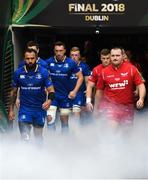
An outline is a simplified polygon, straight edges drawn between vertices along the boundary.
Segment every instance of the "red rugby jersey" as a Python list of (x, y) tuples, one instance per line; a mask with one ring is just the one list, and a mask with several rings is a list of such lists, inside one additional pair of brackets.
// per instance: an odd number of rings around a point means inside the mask
[(88, 80), (96, 84), (94, 85), (97, 85), (97, 82), (101, 75), (102, 70), (104, 67), (103, 68), (102, 64), (99, 65), (93, 68), (92, 74), (89, 76)]
[(104, 96), (110, 101), (115, 103), (126, 104), (130, 104), (134, 103), (134, 94), (135, 86), (139, 85), (139, 84), (143, 83), (143, 80), (141, 76), (136, 67), (129, 63), (124, 62), (117, 68), (116, 68), (111, 65), (110, 65), (102, 70), (102, 73), (97, 84), (97, 89), (101, 89), (104, 90)]

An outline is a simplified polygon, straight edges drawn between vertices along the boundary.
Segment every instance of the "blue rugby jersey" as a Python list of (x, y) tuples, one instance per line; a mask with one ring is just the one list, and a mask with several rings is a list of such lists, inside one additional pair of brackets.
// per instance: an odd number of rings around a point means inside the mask
[[(86, 90), (85, 77), (85, 76), (89, 76), (91, 73), (89, 66), (84, 62), (81, 61), (79, 64), (77, 64), (78, 67), (81, 71), (84, 77), (83, 83), (82, 84), (78, 92), (84, 92)], [(71, 90), (73, 90), (76, 84), (77, 80), (77, 78), (75, 74), (72, 74), (72, 76), (70, 78), (71, 83), (70, 84)]]
[(71, 75), (79, 72), (80, 71), (76, 64), (71, 58), (67, 57), (62, 61), (58, 61), (54, 58), (56, 57), (51, 57), (46, 61), (48, 64), (48, 69), (50, 73), (50, 76), (54, 86), (55, 90), (55, 96), (59, 98), (69, 97), (68, 96), (68, 95), (71, 89), (70, 88), (70, 79)]
[[(47, 69), (48, 65), (45, 60), (44, 60), (39, 57), (37, 61), (37, 64)], [(25, 65), (25, 60), (21, 60), (18, 66), (18, 68), (19, 68)]]
[(29, 111), (33, 110), (37, 110), (41, 111), (43, 102), (45, 102), (46, 98), (45, 87), (47, 88), (53, 85), (50, 79), (49, 78), (49, 74), (47, 70), (47, 69), (37, 65), (37, 67), (35, 71), (27, 71), (25, 66), (18, 68), (14, 73), (12, 86), (15, 87), (20, 87), (20, 110), (24, 110), (22, 109)]

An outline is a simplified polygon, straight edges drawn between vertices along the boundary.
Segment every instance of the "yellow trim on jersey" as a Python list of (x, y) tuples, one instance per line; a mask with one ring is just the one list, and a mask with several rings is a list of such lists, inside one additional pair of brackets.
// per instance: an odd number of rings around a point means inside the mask
[(24, 65), (24, 69), (26, 73), (28, 72), (26, 66), (27, 65)]
[[(66, 57), (65, 55), (63, 60), (60, 61), (63, 62), (64, 62), (66, 58)], [(56, 56), (54, 56), (55, 61), (58, 62), (58, 59), (57, 61)]]
[(37, 71), (39, 66), (38, 65), (37, 63), (36, 68), (34, 72), (36, 72)]
[[(28, 72), (26, 66), (27, 65), (24, 65), (24, 69), (27, 74)], [(33, 71), (36, 72), (37, 71), (39, 66), (38, 65), (37, 63), (35, 70)]]

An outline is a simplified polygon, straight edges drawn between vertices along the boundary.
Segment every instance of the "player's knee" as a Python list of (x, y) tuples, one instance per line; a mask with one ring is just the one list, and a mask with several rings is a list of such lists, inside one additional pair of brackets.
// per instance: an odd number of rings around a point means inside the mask
[(68, 116), (70, 113), (71, 112), (69, 108), (60, 108), (60, 114), (61, 116), (66, 115)]
[(21, 135), (22, 139), (26, 141), (28, 141), (30, 138), (30, 136), (31, 124), (30, 124), (26, 122), (19, 122), (19, 128)]
[(47, 115), (47, 122), (51, 122), (53, 118), (53, 116), (49, 115)]
[(55, 106), (50, 106), (50, 107), (47, 111), (47, 123), (49, 124), (53, 124), (55, 122), (57, 107)]
[(72, 112), (75, 113), (80, 113), (81, 111), (81, 107), (77, 105), (74, 105), (72, 109)]
[(25, 122), (19, 122), (19, 129), (21, 133), (24, 132), (30, 132), (31, 126), (29, 123)]

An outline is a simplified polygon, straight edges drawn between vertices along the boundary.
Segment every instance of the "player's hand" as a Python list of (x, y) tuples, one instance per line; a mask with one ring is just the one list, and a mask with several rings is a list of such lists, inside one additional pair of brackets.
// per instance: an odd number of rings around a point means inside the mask
[(137, 109), (139, 109), (143, 108), (144, 104), (144, 101), (140, 99), (139, 99), (136, 104)]
[(9, 121), (11, 121), (15, 120), (15, 115), (14, 111), (9, 111), (8, 117)]
[(18, 110), (20, 106), (20, 100), (21, 99), (17, 98), (15, 104), (17, 108)]
[(91, 102), (90, 102), (86, 104), (87, 111), (92, 112), (93, 110), (93, 106)]
[(42, 104), (42, 108), (45, 110), (49, 110), (47, 109), (49, 108), (51, 104), (51, 100), (49, 100), (51, 99), (47, 100)]
[(77, 96), (76, 95), (75, 91), (70, 91), (69, 96), (68, 94), (68, 98), (73, 99)]

